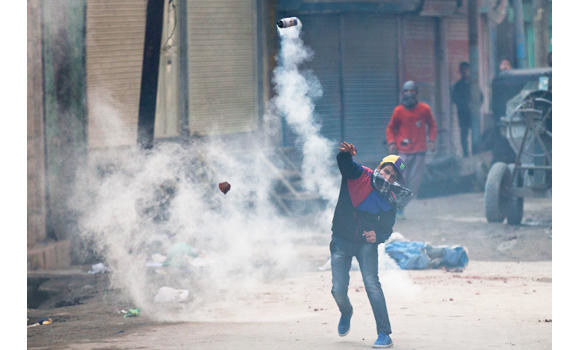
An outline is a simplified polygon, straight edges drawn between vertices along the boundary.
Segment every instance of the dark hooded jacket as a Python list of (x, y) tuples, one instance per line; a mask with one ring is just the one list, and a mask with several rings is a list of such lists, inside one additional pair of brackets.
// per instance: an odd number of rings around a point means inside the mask
[(363, 231), (375, 230), (376, 235), (376, 243), (382, 243), (391, 235), (395, 220), (396, 211), (389, 201), (372, 188), (372, 170), (353, 161), (352, 156), (347, 152), (340, 152), (337, 156), (338, 166), (342, 176), (340, 191), (332, 223), (332, 232), (333, 238), (354, 243), (364, 243)]

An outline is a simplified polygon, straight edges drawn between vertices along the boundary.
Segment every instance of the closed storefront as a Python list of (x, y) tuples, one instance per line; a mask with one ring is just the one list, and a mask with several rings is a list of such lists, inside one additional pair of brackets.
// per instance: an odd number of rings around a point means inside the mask
[(137, 126), (145, 30), (146, 10), (146, 0), (125, 0), (120, 2), (112, 0), (87, 0), (86, 37), (86, 55), (88, 118), (88, 148), (135, 145), (137, 137)]
[(189, 126), (191, 134), (196, 135), (223, 134), (249, 132), (257, 129), (258, 121), (257, 36), (257, 18), (256, 1), (252, 0), (233, 1), (229, 0), (189, 0), (187, 4), (187, 25), (189, 96)]
[(344, 89), (345, 109), (344, 113), (345, 139), (355, 143), (360, 149), (360, 158), (372, 167), (378, 165), (378, 161), (386, 155), (387, 149), (385, 141), (385, 128), (394, 108), (398, 102), (397, 59), (397, 29), (395, 17), (373, 15), (361, 16), (349, 15), (345, 17), (345, 48), (343, 57), (344, 61)]
[(469, 61), (468, 42), (468, 25), (466, 16), (458, 16), (446, 18), (446, 46), (449, 65), (449, 78), (451, 82), (456, 82), (460, 77), (458, 67), (462, 61)]
[[(190, 133), (196, 135), (238, 133), (256, 130), (258, 121), (257, 36), (256, 0), (232, 1), (166, 0), (161, 48), (155, 132), (155, 138), (175, 137), (179, 135), (178, 97), (181, 93), (178, 87), (179, 74), (187, 74), (187, 84), (188, 113), (186, 117)], [(147, 0), (130, 0), (119, 2), (108, 0), (87, 0), (87, 74), (89, 121), (89, 147), (128, 146), (136, 143), (146, 18)], [(179, 67), (179, 54), (185, 54), (186, 70)], [(179, 11), (185, 11), (185, 21), (178, 21)], [(186, 38), (180, 38), (180, 33), (184, 33)]]
[[(358, 147), (358, 159), (373, 166), (370, 162), (375, 162), (386, 153), (384, 130), (391, 113), (397, 102), (397, 29), (395, 17), (383, 14), (367, 13), (346, 13), (340, 14), (300, 15), (303, 26), (303, 38), (305, 45), (311, 48), (314, 53), (313, 59), (304, 64), (303, 69), (312, 71), (320, 81), (323, 91), (323, 96), (316, 103), (315, 113), (321, 126), (321, 133), (337, 144), (343, 140), (353, 143)], [(285, 145), (293, 146), (295, 137), (289, 129), (285, 128)]]
[(423, 102), (427, 103), (435, 111), (436, 95), (435, 90), (436, 82), (436, 67), (435, 38), (436, 34), (435, 19), (431, 17), (422, 17), (414, 16), (402, 18), (402, 31), (401, 35), (402, 45), (402, 55), (401, 69), (403, 73), (402, 80), (412, 80), (417, 83), (419, 91), (419, 99)]
[[(313, 50), (313, 58), (303, 65), (303, 70), (311, 70), (319, 81), (323, 90), (323, 96), (315, 102), (316, 107), (315, 111), (317, 120), (321, 126), (321, 133), (326, 137), (332, 140), (339, 140), (342, 136), (342, 115), (343, 111), (342, 104), (342, 75), (341, 66), (342, 62), (341, 53), (340, 22), (340, 15), (328, 15), (324, 16), (300, 16), (303, 25), (302, 30), (302, 38), (306, 46)], [(289, 128), (284, 127), (284, 141), (287, 146), (294, 146), (296, 137)]]

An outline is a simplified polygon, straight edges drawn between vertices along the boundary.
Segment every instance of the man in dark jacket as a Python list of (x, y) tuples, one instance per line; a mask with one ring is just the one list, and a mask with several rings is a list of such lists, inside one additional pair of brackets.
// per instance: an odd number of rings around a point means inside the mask
[(471, 128), (472, 121), (470, 108), (471, 94), (470, 67), (468, 62), (461, 62), (459, 66), (459, 71), (461, 78), (455, 84), (452, 91), (452, 99), (454, 104), (455, 102), (457, 109), (457, 113), (460, 130), (461, 145), (463, 153), (463, 157), (467, 157), (469, 153), (468, 150), (468, 133)]
[(332, 226), (332, 239), (330, 244), (332, 276), (332, 293), (341, 313), (338, 329), (339, 336), (345, 336), (349, 331), (353, 308), (348, 297), (349, 273), (353, 257), (357, 258), (365, 287), (375, 318), (378, 337), (373, 347), (392, 347), (391, 329), (384, 296), (378, 276), (378, 244), (383, 242), (391, 235), (395, 219), (396, 207), (403, 201), (410, 199), (410, 191), (398, 185), (397, 181), (402, 181), (401, 172), (406, 166), (399, 155), (390, 155), (384, 158), (374, 171), (353, 161), (353, 156), (357, 154), (354, 145), (343, 142), (339, 148), (337, 159), (342, 178), (338, 201), (335, 209)]

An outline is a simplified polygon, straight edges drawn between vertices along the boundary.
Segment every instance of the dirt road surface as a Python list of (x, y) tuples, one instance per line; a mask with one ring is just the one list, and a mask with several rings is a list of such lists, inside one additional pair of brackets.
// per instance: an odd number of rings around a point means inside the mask
[[(409, 206), (404, 220), (398, 220), (395, 229), (409, 239), (439, 244), (462, 245), (469, 249), (470, 264), (463, 272), (447, 272), (443, 270), (425, 270), (417, 271), (385, 270), (381, 272), (381, 280), (387, 301), (396, 349), (552, 349), (552, 203), (550, 199), (526, 199), (522, 225), (490, 224), (485, 221), (482, 193), (467, 193), (445, 197), (416, 200)], [(131, 302), (120, 297), (118, 291), (108, 288), (107, 275), (87, 275), (85, 267), (79, 267), (43, 282), (49, 287), (63, 292), (57, 307), (58, 294), (35, 308), (27, 309), (30, 321), (50, 316), (54, 322), (50, 325), (28, 328), (28, 349), (369, 349), (376, 338), (374, 321), (359, 271), (352, 271), (349, 293), (354, 309), (351, 331), (345, 338), (338, 337), (336, 329), (339, 313), (330, 293), (331, 283), (330, 272), (317, 269), (328, 259), (329, 233), (322, 233), (310, 240), (301, 240), (299, 248), (311, 268), (301, 274), (263, 285), (255, 294), (235, 304), (226, 301), (199, 311), (196, 322), (156, 323), (144, 309), (138, 317), (124, 319), (118, 310), (129, 307)]]

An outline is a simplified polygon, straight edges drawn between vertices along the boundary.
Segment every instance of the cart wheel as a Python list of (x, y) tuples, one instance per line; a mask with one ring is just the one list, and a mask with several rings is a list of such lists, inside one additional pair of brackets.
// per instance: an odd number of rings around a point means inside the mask
[[(513, 196), (509, 198), (507, 206), (507, 220), (508, 224), (513, 225), (520, 225), (523, 215), (523, 197), (517, 197)], [(518, 172), (513, 178), (513, 182), (512, 186), (515, 188), (522, 187), (523, 185), (523, 177), (521, 172)], [(515, 164), (509, 164), (508, 167), (510, 174), (513, 174), (515, 168)]]
[(488, 222), (503, 222), (506, 215), (509, 196), (510, 182), (509, 184), (510, 173), (507, 164), (500, 162), (496, 162), (491, 168), (488, 174), (484, 194), (486, 218)]

